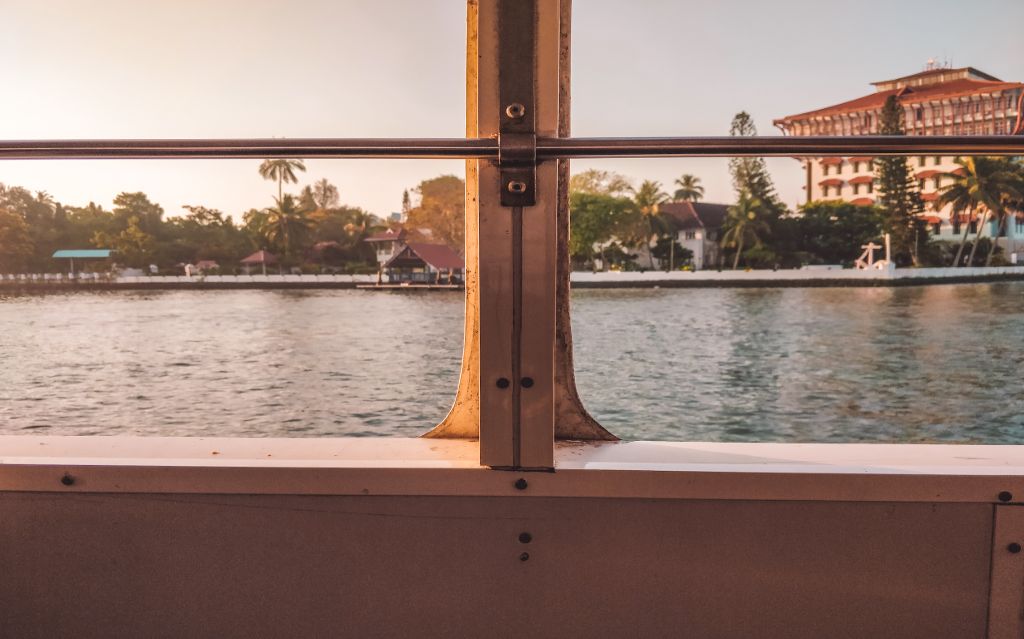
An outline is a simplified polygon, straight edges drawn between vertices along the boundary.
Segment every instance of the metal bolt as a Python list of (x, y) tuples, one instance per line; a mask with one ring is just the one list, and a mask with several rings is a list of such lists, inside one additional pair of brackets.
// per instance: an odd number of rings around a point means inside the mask
[(521, 384), (523, 388), (530, 388), (534, 385), (534, 380), (530, 377), (525, 377), (521, 379)]
[(505, 110), (506, 115), (510, 118), (517, 119), (522, 118), (525, 114), (526, 110), (524, 105), (520, 103), (512, 103), (507, 106)]
[(1022, 548), (1021, 544), (1016, 542), (1008, 544), (1007, 549), (1010, 553), (1016, 554), (1021, 552)]
[(60, 480), (63, 485), (68, 486), (74, 485), (75, 481), (74, 477), (67, 473), (65, 473)]
[(532, 540), (532, 536), (529, 532), (524, 532), (519, 534), (519, 542), (525, 544), (529, 544)]
[(510, 382), (507, 378), (501, 377), (496, 382), (496, 386), (501, 389), (505, 389), (509, 387)]
[(527, 189), (527, 186), (525, 182), (512, 180), (508, 182), (507, 186), (507, 190), (512, 193), (518, 194), (525, 193)]
[(520, 561), (524, 562), (529, 560), (530, 556), (528, 552), (523, 552), (519, 557)]
[(999, 501), (1003, 502), (1007, 502), (1012, 501), (1013, 497), (1012, 493), (1008, 491), (1003, 491), (998, 494)]
[(516, 489), (521, 490), (525, 490), (528, 486), (528, 481), (524, 478), (520, 478), (516, 480), (514, 485)]

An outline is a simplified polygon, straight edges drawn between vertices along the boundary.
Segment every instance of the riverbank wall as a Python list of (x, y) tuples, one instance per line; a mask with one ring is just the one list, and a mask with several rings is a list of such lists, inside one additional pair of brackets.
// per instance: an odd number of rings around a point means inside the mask
[[(1024, 281), (1024, 266), (995, 267), (896, 269), (869, 271), (846, 269), (828, 269), (716, 271), (575, 272), (571, 275), (574, 288), (718, 288), (825, 287), (875, 287), (1003, 281)], [(105, 277), (101, 275), (83, 274), (73, 280), (62, 275), (47, 274), (43, 275), (7, 275), (0, 278), (0, 290), (53, 291), (86, 290), (222, 290), (255, 289), (351, 289), (376, 283), (377, 275), (242, 275)]]

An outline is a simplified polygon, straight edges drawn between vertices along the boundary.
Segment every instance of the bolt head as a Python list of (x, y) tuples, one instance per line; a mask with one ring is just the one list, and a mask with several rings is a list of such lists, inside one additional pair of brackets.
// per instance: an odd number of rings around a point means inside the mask
[(510, 118), (515, 119), (521, 118), (525, 115), (526, 109), (524, 105), (520, 103), (512, 103), (507, 106), (505, 110), (506, 115)]
[(528, 481), (524, 478), (520, 478), (516, 480), (514, 485), (516, 489), (521, 490), (525, 490), (528, 486)]
[(530, 377), (524, 377), (521, 381), (521, 386), (524, 388), (531, 388), (534, 384), (534, 380)]
[(529, 560), (530, 556), (529, 553), (523, 552), (519, 557), (520, 561), (524, 562)]
[(67, 473), (65, 473), (60, 480), (63, 485), (68, 486), (74, 485), (75, 481), (74, 477)]
[(1011, 542), (1013, 543), (1008, 544), (1007, 549), (1010, 553), (1016, 554), (1021, 552), (1022, 548), (1021, 544), (1016, 542)]
[(513, 180), (507, 183), (507, 190), (512, 193), (518, 194), (525, 193), (527, 189), (527, 186), (525, 182)]
[(1003, 491), (998, 494), (998, 499), (1002, 502), (1009, 502), (1013, 500), (1013, 494), (1008, 491)]
[(510, 385), (510, 381), (506, 378), (499, 378), (496, 382), (497, 388), (502, 389), (507, 389)]
[(532, 540), (532, 535), (528, 532), (524, 532), (519, 534), (519, 542), (525, 544), (529, 544)]

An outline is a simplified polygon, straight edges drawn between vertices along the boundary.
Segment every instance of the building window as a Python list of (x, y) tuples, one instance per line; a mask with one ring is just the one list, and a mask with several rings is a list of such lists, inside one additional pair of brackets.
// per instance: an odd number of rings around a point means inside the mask
[(919, 156), (918, 160), (919, 162), (919, 167), (925, 167), (926, 165), (926, 156)]
[(860, 162), (854, 162), (853, 165), (853, 172), (856, 173), (860, 172)]
[(823, 175), (828, 177), (829, 173), (829, 168), (830, 168), (828, 164), (824, 164), (826, 165), (823, 165)]
[(924, 191), (925, 189), (925, 180), (923, 179), (919, 179), (918, 182), (918, 186), (920, 191)]
[(936, 236), (940, 235), (941, 229), (941, 222), (937, 222), (937, 223), (932, 224), (933, 231), (933, 235), (937, 235)]
[(684, 238), (687, 240), (692, 240), (696, 239), (696, 232), (691, 230), (692, 231), (685, 231)]
[(867, 192), (869, 193), (873, 193), (873, 181), (867, 183)]
[(852, 186), (854, 195), (858, 195), (859, 189), (860, 184), (855, 182)]
[(969, 234), (976, 234), (977, 232), (978, 223), (977, 220), (973, 220), (969, 222), (968, 229)]
[(938, 166), (942, 164), (942, 157), (940, 156), (935, 156), (934, 159), (934, 165)]
[(938, 191), (941, 187), (941, 176), (935, 176), (933, 180), (934, 189)]
[(836, 174), (838, 175), (842, 173), (842, 163), (841, 161), (835, 165), (836, 167)]
[(822, 186), (822, 191), (823, 197), (828, 197), (829, 193), (829, 186), (827, 185)]

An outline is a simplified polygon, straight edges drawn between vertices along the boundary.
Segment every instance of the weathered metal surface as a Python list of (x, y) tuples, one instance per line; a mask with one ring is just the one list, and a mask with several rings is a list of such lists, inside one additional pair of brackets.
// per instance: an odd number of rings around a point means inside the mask
[(988, 602), (991, 506), (981, 504), (738, 502), (548, 498), (449, 498), (180, 495), (12, 494), (0, 494), (0, 603), (4, 635), (14, 637), (491, 636), (901, 637), (984, 637)]
[[(429, 438), (452, 438), (475, 439), (479, 437), (480, 403), (480, 312), (479, 243), (475, 239), (479, 234), (479, 161), (470, 159), (465, 162), (466, 179), (465, 222), (465, 311), (462, 361), (458, 386), (452, 408), (440, 423), (423, 436)], [(471, 138), (480, 136), (478, 119), (479, 43), (479, 0), (467, 0), (466, 107), (466, 136)]]
[(992, 539), (991, 562), (991, 578), (988, 631), (988, 639), (1019, 639), (1024, 636), (1024, 551), (1024, 507), (1017, 505), (1001, 505), (995, 507), (994, 529)]

